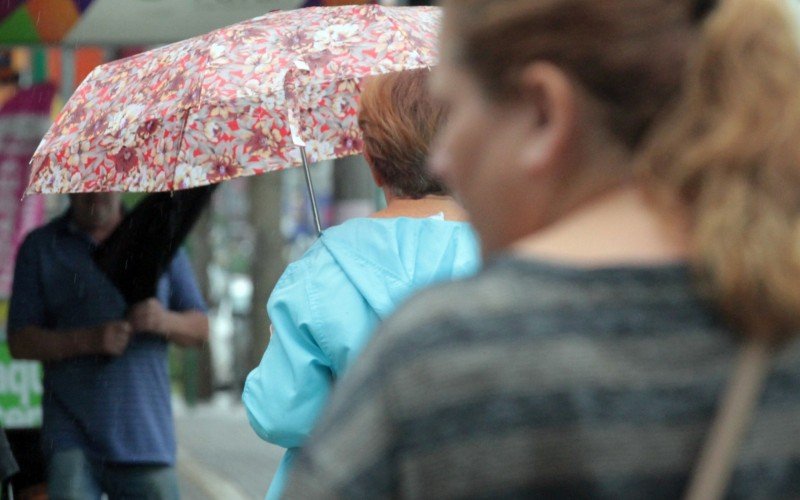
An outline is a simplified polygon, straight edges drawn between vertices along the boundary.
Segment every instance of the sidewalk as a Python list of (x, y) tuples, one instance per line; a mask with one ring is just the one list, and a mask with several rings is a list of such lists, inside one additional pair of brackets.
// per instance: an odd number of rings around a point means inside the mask
[(211, 403), (189, 408), (178, 398), (173, 402), (178, 444), (178, 471), (181, 485), (182, 497), (188, 500), (225, 500), (262, 499), (284, 451), (280, 448), (269, 444), (259, 439), (249, 426), (244, 408), (238, 401), (238, 397), (222, 394)]

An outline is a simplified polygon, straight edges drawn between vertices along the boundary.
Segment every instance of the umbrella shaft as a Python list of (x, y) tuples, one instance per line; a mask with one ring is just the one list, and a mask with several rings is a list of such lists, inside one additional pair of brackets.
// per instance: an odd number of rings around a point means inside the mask
[(316, 229), (318, 237), (322, 233), (321, 226), (312, 179), (309, 168), (305, 148), (301, 146), (299, 147), (308, 190)]

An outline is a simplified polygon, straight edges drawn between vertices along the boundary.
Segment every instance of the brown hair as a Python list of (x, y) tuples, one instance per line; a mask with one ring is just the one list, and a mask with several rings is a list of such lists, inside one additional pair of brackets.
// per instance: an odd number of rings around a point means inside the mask
[(364, 138), (364, 149), (377, 173), (395, 196), (417, 199), (430, 194), (446, 194), (444, 187), (427, 172), (426, 163), (431, 142), (443, 119), (443, 108), (432, 100), (427, 89), (428, 69), (422, 69), (386, 74), (368, 79), (362, 92), (359, 122)]
[(730, 320), (746, 334), (774, 338), (793, 336), (800, 326), (800, 54), (798, 31), (785, 0), (448, 0), (446, 24), (456, 34), (456, 59), (477, 77), (489, 97), (500, 100), (515, 98), (519, 72), (533, 60), (546, 60), (564, 69), (607, 106), (607, 126), (633, 151), (646, 185), (666, 210), (676, 201), (688, 208), (691, 226), (692, 259), (702, 283)]

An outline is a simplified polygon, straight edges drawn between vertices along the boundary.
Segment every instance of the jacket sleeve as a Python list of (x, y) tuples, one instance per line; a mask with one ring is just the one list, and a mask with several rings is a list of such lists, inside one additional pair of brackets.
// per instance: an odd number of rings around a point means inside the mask
[(301, 262), (289, 266), (271, 294), (267, 308), (272, 327), (271, 339), (260, 364), (248, 375), (243, 394), (243, 400), (251, 426), (262, 439), (285, 448), (298, 447), (304, 443), (327, 400), (333, 380), (330, 361), (320, 346), (314, 334), (314, 312), (309, 301), (307, 271)]

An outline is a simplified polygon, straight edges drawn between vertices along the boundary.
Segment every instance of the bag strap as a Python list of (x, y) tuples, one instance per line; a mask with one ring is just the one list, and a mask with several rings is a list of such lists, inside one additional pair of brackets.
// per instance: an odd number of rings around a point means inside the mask
[(725, 390), (699, 459), (694, 469), (689, 487), (684, 500), (718, 500), (723, 498), (728, 488), (735, 466), (740, 445), (752, 419), (769, 370), (771, 355), (771, 345), (765, 340), (749, 340), (740, 350), (733, 375)]

